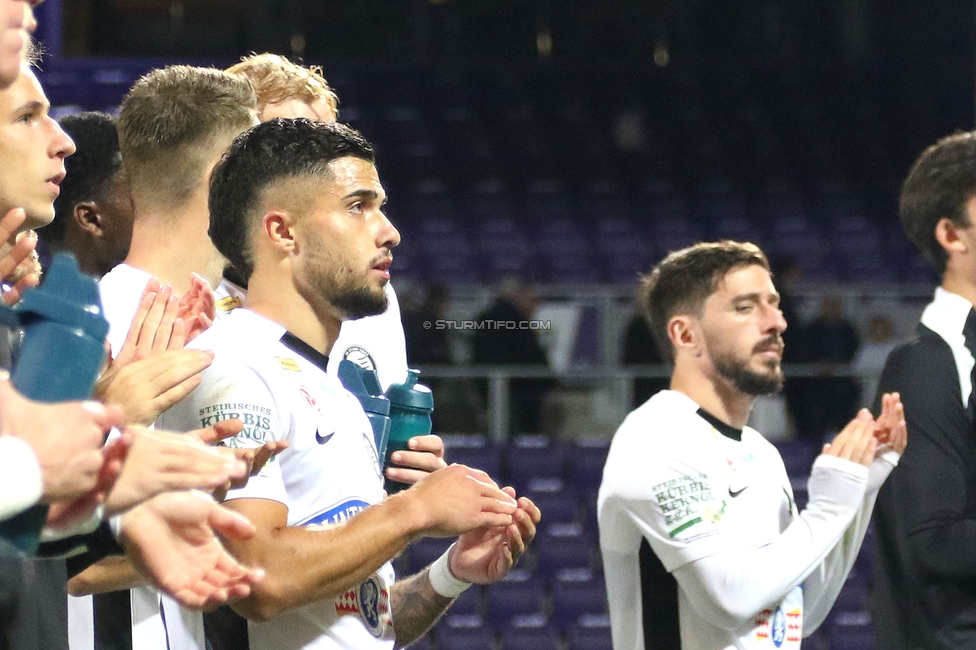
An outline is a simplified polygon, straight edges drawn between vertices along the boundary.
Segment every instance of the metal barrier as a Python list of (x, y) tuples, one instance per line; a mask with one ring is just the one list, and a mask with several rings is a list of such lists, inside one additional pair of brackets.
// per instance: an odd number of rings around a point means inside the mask
[[(485, 379), (488, 383), (488, 431), (492, 440), (502, 442), (510, 436), (509, 409), (509, 386), (512, 379), (548, 378), (576, 384), (593, 384), (601, 382), (608, 382), (614, 385), (620, 411), (625, 413), (631, 410), (634, 380), (644, 378), (668, 378), (671, 374), (671, 367), (664, 365), (576, 368), (561, 372), (539, 367), (513, 366), (459, 366), (430, 365), (421, 367), (424, 378), (441, 379)], [(821, 364), (790, 364), (783, 367), (786, 378), (821, 378), (825, 376)], [(829, 376), (853, 378), (864, 380), (877, 379), (877, 373), (860, 372), (850, 365), (835, 367)]]

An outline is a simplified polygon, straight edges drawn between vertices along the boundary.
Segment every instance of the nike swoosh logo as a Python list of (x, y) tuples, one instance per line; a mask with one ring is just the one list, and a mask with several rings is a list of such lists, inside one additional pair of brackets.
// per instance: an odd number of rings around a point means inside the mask
[(729, 493), (730, 497), (734, 498), (740, 495), (744, 490), (748, 488), (748, 486), (746, 486), (737, 491), (733, 491), (730, 486), (729, 489)]
[(329, 434), (325, 436), (321, 436), (318, 430), (316, 430), (315, 437), (318, 444), (326, 444), (335, 434), (335, 432)]

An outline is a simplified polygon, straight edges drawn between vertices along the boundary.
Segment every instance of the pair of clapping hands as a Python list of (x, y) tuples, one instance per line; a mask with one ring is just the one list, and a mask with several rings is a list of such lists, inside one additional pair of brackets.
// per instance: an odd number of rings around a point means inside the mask
[(881, 413), (876, 420), (867, 409), (862, 409), (852, 421), (828, 444), (824, 445), (823, 453), (868, 466), (878, 457), (890, 450), (902, 454), (907, 446), (907, 428), (904, 409), (899, 392), (883, 394)]
[[(103, 402), (36, 403), (18, 394), (6, 377), (0, 377), (0, 434), (20, 437), (32, 448), (41, 470), (42, 502), (49, 505), (48, 532), (67, 529), (89, 518), (99, 505), (107, 516), (115, 516), (115, 529), (128, 558), (157, 586), (188, 607), (209, 607), (247, 594), (263, 572), (242, 567), (224, 549), (216, 535), (242, 539), (254, 534), (253, 526), (243, 518), (219, 506), (209, 493), (242, 483), (284, 445), (274, 443), (260, 449), (239, 451), (212, 447), (212, 443), (241, 431), (240, 422), (228, 421), (218, 427), (182, 435), (129, 426), (106, 445), (109, 430), (128, 424), (148, 424), (199, 384), (199, 373), (211, 363), (206, 352), (182, 350), (185, 343), (209, 325), (214, 315), (212, 292), (204, 280), (194, 277), (192, 289), (179, 301), (156, 282), (148, 285), (128, 339), (98, 385), (95, 396)], [(2, 296), (7, 304), (16, 304), (24, 290), (39, 284), (34, 232), (18, 233), (24, 221), (24, 211), (16, 209), (0, 218), (0, 241), (7, 242), (0, 254), (0, 276), (4, 281)]]

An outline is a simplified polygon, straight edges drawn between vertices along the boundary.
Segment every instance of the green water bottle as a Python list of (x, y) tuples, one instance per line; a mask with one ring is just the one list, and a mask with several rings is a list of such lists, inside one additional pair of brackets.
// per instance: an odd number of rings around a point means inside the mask
[[(421, 371), (410, 368), (404, 384), (393, 384), (387, 390), (386, 395), (390, 402), (390, 413), (391, 426), (384, 459), (384, 469), (392, 465), (390, 458), (395, 451), (407, 449), (407, 442), (411, 437), (429, 435), (432, 429), (431, 414), (433, 410), (433, 396), (429, 387), (417, 383)], [(409, 487), (409, 485), (391, 480), (387, 478), (385, 482), (386, 492), (393, 494)]]

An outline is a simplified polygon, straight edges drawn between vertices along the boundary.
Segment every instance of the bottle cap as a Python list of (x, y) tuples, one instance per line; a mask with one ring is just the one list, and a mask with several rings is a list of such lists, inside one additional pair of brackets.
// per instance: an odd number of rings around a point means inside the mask
[(434, 406), (433, 396), (429, 387), (417, 383), (421, 371), (414, 369), (409, 369), (406, 381), (402, 384), (394, 384), (389, 387), (386, 394), (391, 404), (397, 407), (432, 411)]

